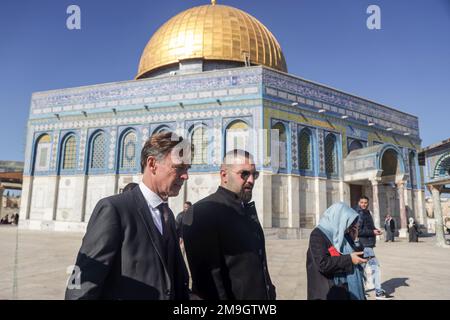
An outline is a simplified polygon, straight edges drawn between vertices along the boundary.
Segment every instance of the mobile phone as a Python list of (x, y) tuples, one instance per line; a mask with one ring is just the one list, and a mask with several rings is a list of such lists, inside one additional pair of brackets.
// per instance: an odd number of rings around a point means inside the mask
[(365, 249), (364, 247), (363, 254), (363, 258), (366, 259), (370, 259), (375, 257), (375, 254), (372, 248), (366, 247)]

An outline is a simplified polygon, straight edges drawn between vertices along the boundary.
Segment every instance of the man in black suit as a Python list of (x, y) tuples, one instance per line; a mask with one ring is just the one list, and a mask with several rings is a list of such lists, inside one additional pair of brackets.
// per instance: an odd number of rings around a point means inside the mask
[(252, 157), (248, 152), (240, 150), (232, 150), (226, 154), (220, 172), (221, 184), (216, 192), (194, 204), (187, 212), (183, 218), (183, 237), (193, 283), (193, 292), (203, 299), (218, 300), (241, 300), (245, 299), (260, 300), (268, 300), (275, 299), (275, 288), (272, 283), (269, 275), (266, 258), (264, 233), (259, 222), (254, 202), (250, 202), (255, 181), (259, 175), (255, 168)]
[(100, 200), (96, 206), (90, 219), (76, 262), (75, 268), (66, 290), (65, 299), (140, 299), (163, 300), (181, 300), (188, 299), (188, 274), (178, 244), (175, 228), (175, 219), (167, 204), (168, 197), (177, 196), (184, 181), (188, 179), (189, 161), (182, 161), (190, 158), (188, 142), (170, 132), (164, 132), (152, 136), (145, 144), (141, 153), (141, 169), (143, 173), (142, 182), (132, 190)]

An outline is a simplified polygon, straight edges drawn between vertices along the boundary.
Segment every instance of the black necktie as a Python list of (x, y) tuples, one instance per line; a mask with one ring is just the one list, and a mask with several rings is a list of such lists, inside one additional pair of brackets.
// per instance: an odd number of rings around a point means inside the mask
[(163, 228), (163, 234), (162, 236), (164, 244), (164, 253), (170, 277), (172, 282), (171, 287), (172, 292), (171, 299), (175, 298), (178, 299), (183, 298), (184, 282), (182, 274), (182, 269), (184, 262), (180, 254), (179, 255), (178, 242), (175, 232), (175, 220), (172, 212), (167, 203), (162, 203), (157, 207), (161, 214), (161, 220)]
[(162, 225), (162, 228), (163, 232), (162, 233), (164, 238), (167, 238), (169, 235), (170, 229), (169, 224), (170, 224), (169, 220), (169, 216), (171, 213), (171, 211), (169, 207), (168, 208), (168, 204), (163, 202), (157, 207), (159, 210), (161, 214), (160, 216)]

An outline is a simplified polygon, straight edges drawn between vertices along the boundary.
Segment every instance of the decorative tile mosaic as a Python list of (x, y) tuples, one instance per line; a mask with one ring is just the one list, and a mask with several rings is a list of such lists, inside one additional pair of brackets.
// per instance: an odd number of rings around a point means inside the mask
[(319, 164), (320, 172), (325, 172), (324, 149), (324, 134), (323, 130), (319, 129), (318, 132), (318, 136), (319, 144), (318, 142), (319, 152)]
[(86, 141), (87, 133), (87, 129), (82, 129), (80, 135), (80, 140), (79, 147), (80, 145), (79, 156), (79, 161), (78, 166), (79, 170), (82, 170), (84, 167), (85, 155)]
[(297, 132), (297, 124), (292, 122), (290, 122), (291, 142), (291, 148), (292, 168), (294, 169), (298, 169), (298, 151)]
[[(332, 111), (338, 112), (337, 107), (352, 111), (354, 117), (361, 118), (367, 121), (367, 117), (379, 125), (389, 123), (398, 130), (411, 131), (418, 136), (418, 121), (417, 117), (404, 113), (394, 109), (329, 88), (291, 76), (265, 69), (263, 73), (263, 83), (266, 88), (266, 94), (287, 99), (287, 94), (300, 95), (307, 98), (305, 102), (310, 105), (319, 108), (323, 107)], [(321, 101), (332, 104), (334, 105), (325, 105), (320, 102)], [(313, 101), (312, 99), (320, 101)]]
[(171, 99), (171, 95), (176, 100), (198, 98), (195, 94), (199, 92), (211, 98), (213, 91), (228, 88), (228, 95), (238, 94), (250, 94), (258, 93), (258, 86), (262, 80), (262, 70), (259, 66), (250, 68), (219, 71), (212, 73), (187, 75), (131, 81), (65, 89), (33, 93), (31, 106), (33, 114), (56, 113), (62, 111), (62, 106), (67, 111), (81, 110), (87, 110), (102, 107), (113, 107), (119, 105), (141, 104), (147, 102), (154, 102), (151, 98), (161, 101), (167, 101)]

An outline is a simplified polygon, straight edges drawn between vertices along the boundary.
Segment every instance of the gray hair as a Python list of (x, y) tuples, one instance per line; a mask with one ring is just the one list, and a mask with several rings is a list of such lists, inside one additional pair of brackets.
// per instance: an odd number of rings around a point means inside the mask
[(165, 131), (159, 133), (153, 134), (145, 143), (142, 149), (141, 154), (141, 172), (143, 173), (146, 166), (148, 157), (153, 156), (159, 161), (163, 160), (173, 149), (183, 141), (183, 137), (179, 136), (173, 132)]

